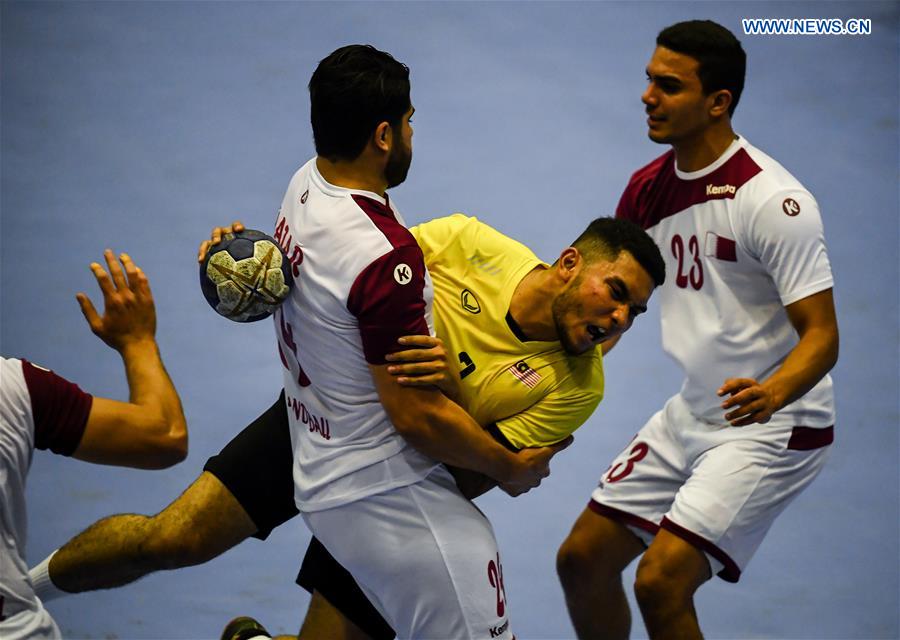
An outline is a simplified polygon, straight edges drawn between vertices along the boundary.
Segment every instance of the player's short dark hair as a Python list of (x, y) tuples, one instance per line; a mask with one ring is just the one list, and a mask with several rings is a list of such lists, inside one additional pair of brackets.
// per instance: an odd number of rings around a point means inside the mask
[(623, 250), (629, 252), (651, 277), (657, 287), (665, 283), (665, 263), (658, 247), (652, 238), (639, 226), (625, 219), (606, 217), (599, 217), (591, 222), (586, 229), (575, 241), (572, 245), (579, 250), (586, 260), (590, 262), (600, 258), (614, 261)]
[(657, 45), (678, 53), (687, 55), (697, 60), (699, 64), (698, 75), (705, 94), (724, 89), (731, 93), (732, 99), (728, 115), (733, 115), (744, 87), (746, 68), (746, 55), (740, 42), (731, 31), (719, 24), (709, 20), (694, 20), (677, 23), (662, 30), (655, 41)]
[(308, 85), (311, 99), (311, 119), (314, 141), (317, 154), (330, 160), (352, 160), (359, 156), (376, 127), (383, 121), (397, 127), (411, 106), (410, 95), (409, 68), (396, 60), (392, 56), (369, 45), (354, 44), (339, 48), (321, 61), (314, 72)]

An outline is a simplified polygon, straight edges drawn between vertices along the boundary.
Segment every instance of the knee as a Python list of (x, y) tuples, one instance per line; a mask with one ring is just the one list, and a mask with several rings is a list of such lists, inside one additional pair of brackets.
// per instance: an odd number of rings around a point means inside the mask
[(565, 591), (575, 591), (583, 589), (588, 585), (612, 579), (618, 579), (619, 573), (615, 569), (602, 548), (598, 548), (583, 537), (573, 533), (563, 543), (558, 550), (556, 562), (557, 573)]
[(654, 557), (648, 554), (642, 558), (638, 566), (634, 586), (634, 594), (643, 612), (659, 610), (672, 606), (677, 606), (690, 601), (693, 595), (693, 590), (681, 574), (678, 567), (662, 558)]

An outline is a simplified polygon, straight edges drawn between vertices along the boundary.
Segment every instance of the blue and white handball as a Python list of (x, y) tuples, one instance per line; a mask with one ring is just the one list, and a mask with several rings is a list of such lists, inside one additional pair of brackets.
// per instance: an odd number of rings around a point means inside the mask
[(212, 247), (200, 267), (201, 288), (206, 299), (212, 308), (221, 315), (236, 322), (253, 322), (269, 317), (287, 297), (294, 283), (290, 263), (275, 240), (261, 231), (248, 230), (224, 235), (221, 241)]

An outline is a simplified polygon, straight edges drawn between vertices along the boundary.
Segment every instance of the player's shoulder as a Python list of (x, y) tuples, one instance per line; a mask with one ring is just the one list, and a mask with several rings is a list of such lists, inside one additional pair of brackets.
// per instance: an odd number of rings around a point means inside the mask
[(631, 176), (620, 197), (616, 210), (616, 217), (629, 219), (645, 228), (652, 226), (657, 222), (650, 211), (658, 208), (656, 195), (669, 188), (674, 179), (675, 173), (674, 151), (670, 149), (634, 172)]
[(383, 283), (405, 285), (411, 282), (424, 282), (425, 270), (423, 253), (413, 236), (387, 198), (382, 199), (372, 194), (354, 192), (347, 195), (340, 218), (342, 222), (340, 241), (330, 247), (334, 250), (330, 267), (336, 280), (341, 280), (348, 287), (349, 305), (361, 304), (360, 296), (365, 297), (371, 293), (371, 287), (381, 288)]
[(670, 149), (647, 164), (633, 172), (626, 187), (626, 191), (631, 190), (639, 190), (641, 187), (650, 183), (661, 174), (674, 171), (674, 151)]
[(372, 194), (357, 192), (349, 192), (344, 201), (344, 206), (349, 214), (353, 216), (359, 224), (350, 227), (358, 233), (386, 243), (391, 249), (399, 249), (413, 247), (417, 247), (416, 240), (388, 198), (380, 198)]
[(451, 217), (458, 230), (456, 235), (458, 242), (467, 244), (469, 249), (477, 249), (486, 253), (494, 252), (498, 254), (507, 254), (512, 255), (523, 253), (536, 258), (530, 248), (486, 223), (473, 216), (468, 216), (461, 214), (456, 214)]
[(17, 358), (3, 356), (0, 360), (0, 387), (2, 387), (2, 394), (0, 394), (0, 408), (4, 417), (4, 421), (10, 421), (14, 417), (26, 416), (31, 414), (31, 400), (24, 368), (28, 366), (27, 361)]
[(0, 356), (0, 372), (2, 372), (2, 376), (0, 376), (0, 384), (4, 389), (4, 396), (6, 395), (8, 388), (14, 384), (18, 384), (20, 380), (24, 382), (24, 376), (23, 369), (24, 361), (19, 358)]
[(447, 237), (458, 234), (467, 228), (471, 228), (483, 224), (475, 217), (459, 212), (449, 215), (435, 218), (419, 224), (410, 229), (416, 236), (417, 234)]
[(662, 178), (674, 174), (675, 170), (674, 151), (671, 149), (633, 172), (622, 194), (621, 202), (633, 204), (657, 182)]
[(416, 226), (412, 231), (423, 250), (432, 259), (441, 254), (461, 252), (466, 258), (476, 252), (482, 256), (515, 256), (523, 254), (536, 259), (530, 249), (516, 240), (504, 234), (476, 217), (460, 213), (456, 213), (449, 216), (434, 219)]
[(748, 188), (744, 193), (760, 204), (778, 194), (788, 192), (799, 193), (812, 198), (812, 195), (799, 180), (780, 163), (771, 156), (750, 143), (746, 139), (742, 139), (741, 149), (742, 155), (746, 158), (745, 163), (751, 163), (758, 168), (753, 177), (747, 184)]

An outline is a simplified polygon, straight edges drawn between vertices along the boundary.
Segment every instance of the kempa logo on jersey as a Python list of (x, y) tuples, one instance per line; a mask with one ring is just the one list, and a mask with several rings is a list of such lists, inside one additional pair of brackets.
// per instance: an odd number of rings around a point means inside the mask
[(509, 626), (509, 621), (507, 620), (500, 625), (492, 627), (489, 630), (491, 638), (495, 638), (500, 636), (506, 632)]
[(393, 276), (396, 282), (401, 285), (406, 285), (411, 281), (412, 275), (410, 267), (404, 263), (397, 264), (394, 269)]
[(736, 191), (736, 186), (728, 184), (722, 185), (718, 185), (708, 184), (706, 187), (706, 195), (734, 195)]
[(463, 309), (473, 314), (478, 314), (481, 310), (480, 304), (475, 295), (469, 289), (464, 289), (461, 293), (460, 299)]
[(800, 206), (798, 202), (792, 198), (786, 198), (782, 204), (782, 208), (785, 214), (791, 217), (799, 215), (800, 211)]

